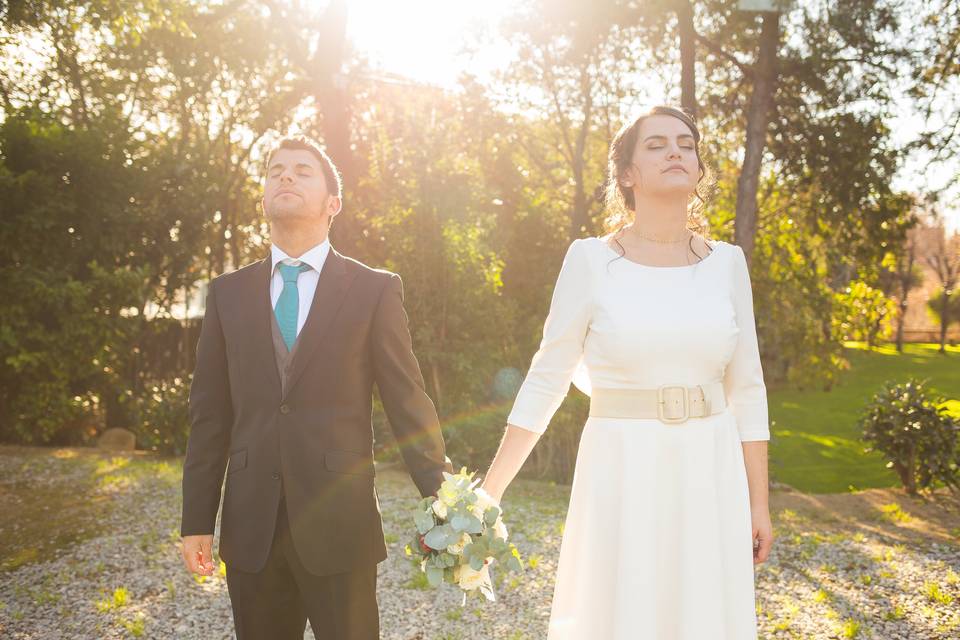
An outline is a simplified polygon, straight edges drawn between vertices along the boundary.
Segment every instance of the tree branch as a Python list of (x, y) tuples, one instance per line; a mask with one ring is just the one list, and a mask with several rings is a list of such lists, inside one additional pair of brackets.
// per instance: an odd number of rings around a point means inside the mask
[(738, 58), (724, 50), (720, 45), (699, 34), (695, 34), (696, 41), (706, 46), (706, 48), (718, 56), (731, 62), (741, 70), (745, 76), (753, 78), (755, 71), (751, 65), (741, 62)]

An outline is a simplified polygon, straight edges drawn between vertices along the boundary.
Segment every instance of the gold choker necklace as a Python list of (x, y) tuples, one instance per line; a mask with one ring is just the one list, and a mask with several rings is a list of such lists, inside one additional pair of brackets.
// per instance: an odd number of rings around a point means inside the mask
[(689, 233), (685, 234), (684, 238), (677, 240), (665, 240), (656, 238), (649, 236), (644, 235), (636, 231), (631, 231), (631, 233), (642, 239), (651, 241), (656, 243), (663, 244), (676, 244), (688, 241), (690, 237)]

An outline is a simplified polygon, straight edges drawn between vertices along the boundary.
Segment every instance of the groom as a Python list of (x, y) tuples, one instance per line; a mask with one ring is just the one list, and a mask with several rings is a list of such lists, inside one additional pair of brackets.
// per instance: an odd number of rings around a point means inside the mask
[(314, 142), (304, 138), (283, 139), (268, 155), (262, 207), (270, 226), (271, 256), (215, 279), (210, 283), (189, 403), (191, 429), (183, 471), (182, 559), (190, 572), (211, 576), (213, 535), (225, 472), (220, 545), (238, 640), (302, 638), (307, 618), (318, 640), (376, 640), (380, 634), (376, 596), (377, 564), (386, 558), (373, 466), (372, 387), (376, 383), (403, 459), (421, 495), (434, 495), (450, 466), (434, 406), (424, 391), (422, 375), (412, 350), (399, 277), (344, 257), (330, 246), (327, 231), (341, 208), (341, 184), (336, 166)]

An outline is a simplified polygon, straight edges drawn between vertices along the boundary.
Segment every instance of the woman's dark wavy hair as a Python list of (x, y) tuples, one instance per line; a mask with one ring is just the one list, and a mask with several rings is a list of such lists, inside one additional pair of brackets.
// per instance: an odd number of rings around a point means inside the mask
[(677, 118), (686, 124), (694, 138), (699, 171), (697, 185), (688, 204), (687, 228), (707, 238), (707, 225), (702, 213), (709, 194), (715, 183), (712, 173), (702, 159), (699, 146), (701, 135), (692, 115), (681, 109), (667, 105), (658, 105), (652, 107), (621, 128), (612, 141), (608, 155), (608, 173), (604, 191), (604, 195), (607, 211), (604, 227), (605, 233), (615, 235), (631, 221), (636, 205), (632, 189), (624, 186), (621, 181), (626, 171), (631, 165), (641, 125), (644, 120), (655, 115), (666, 115)]

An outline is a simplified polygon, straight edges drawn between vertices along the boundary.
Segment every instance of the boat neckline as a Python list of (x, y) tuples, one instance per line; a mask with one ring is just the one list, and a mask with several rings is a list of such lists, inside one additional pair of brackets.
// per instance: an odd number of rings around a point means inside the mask
[(715, 241), (711, 247), (711, 252), (698, 262), (686, 265), (664, 266), (649, 265), (637, 262), (621, 255), (609, 245), (606, 239), (599, 237), (594, 238), (599, 241), (610, 253), (633, 265), (647, 269), (666, 270), (673, 270), (686, 269), (698, 266), (704, 263), (717, 253), (717, 252), (722, 241)]

